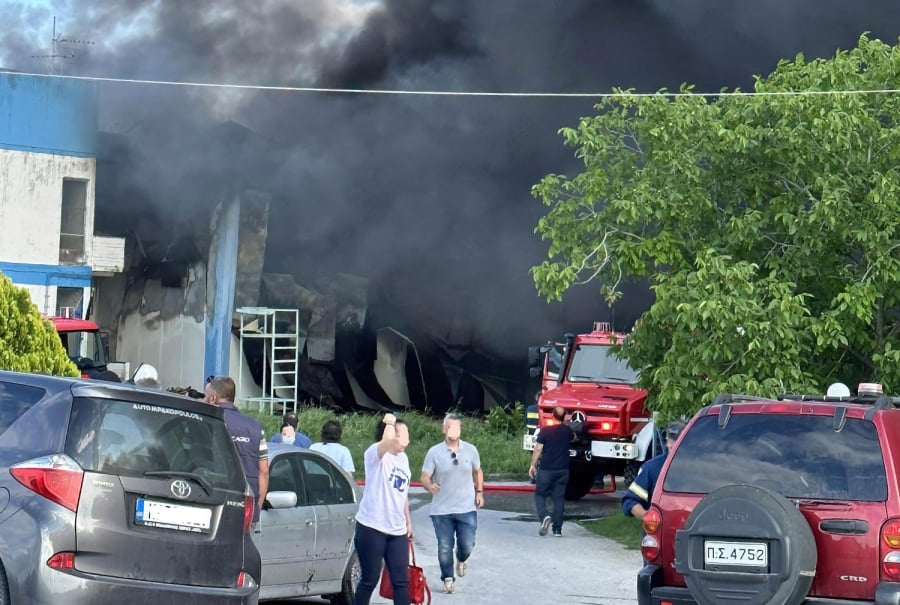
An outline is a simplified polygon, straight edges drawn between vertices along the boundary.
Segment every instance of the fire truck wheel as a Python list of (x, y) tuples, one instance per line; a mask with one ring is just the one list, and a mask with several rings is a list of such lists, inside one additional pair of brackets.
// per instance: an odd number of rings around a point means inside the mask
[(643, 461), (636, 460), (632, 460), (627, 462), (624, 468), (623, 475), (623, 486), (627, 489), (636, 478)]
[(597, 471), (591, 464), (573, 464), (570, 468), (569, 480), (566, 486), (565, 499), (571, 501), (575, 501), (580, 499), (589, 493), (593, 485)]

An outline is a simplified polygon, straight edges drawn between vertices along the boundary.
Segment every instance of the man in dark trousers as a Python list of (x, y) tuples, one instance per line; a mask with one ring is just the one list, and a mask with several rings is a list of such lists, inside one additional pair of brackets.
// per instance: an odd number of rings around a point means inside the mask
[[(575, 435), (570, 426), (564, 423), (566, 409), (557, 405), (553, 411), (553, 424), (541, 429), (538, 434), (529, 469), (529, 476), (535, 479), (535, 499), (537, 516), (540, 521), (539, 535), (545, 536), (552, 523), (553, 535), (560, 538), (564, 515), (564, 496), (569, 477), (569, 453), (570, 445)], [(553, 518), (547, 514), (546, 503), (547, 496), (551, 498), (553, 503)]]
[(259, 520), (259, 513), (264, 503), (269, 481), (268, 447), (262, 426), (258, 421), (243, 414), (235, 407), (234, 401), (236, 390), (234, 381), (228, 376), (211, 376), (208, 380), (205, 389), (205, 402), (216, 405), (223, 409), (226, 426), (237, 450), (244, 473), (256, 500), (252, 523), (257, 524)]

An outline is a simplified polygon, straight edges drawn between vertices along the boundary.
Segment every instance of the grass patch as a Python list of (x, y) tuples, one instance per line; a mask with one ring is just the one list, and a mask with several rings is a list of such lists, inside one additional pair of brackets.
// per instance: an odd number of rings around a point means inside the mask
[[(485, 475), (495, 479), (527, 480), (527, 468), (532, 454), (522, 449), (522, 437), (525, 428), (524, 409), (520, 404), (508, 410), (494, 408), (484, 418), (464, 417), (462, 428), (462, 438), (478, 447)], [(365, 449), (373, 443), (375, 430), (383, 415), (371, 413), (335, 413), (330, 409), (312, 406), (302, 409), (298, 415), (298, 427), (314, 441), (319, 441), (322, 424), (335, 417), (342, 423), (343, 430), (342, 443), (349, 448), (353, 456), (358, 478), (362, 478), (364, 465), (362, 459)], [(425, 454), (430, 447), (443, 439), (440, 420), (419, 412), (397, 413), (410, 427), (411, 443), (407, 449), (414, 480), (418, 480)], [(580, 522), (582, 526), (592, 532), (619, 542), (628, 549), (639, 550), (641, 537), (641, 524), (639, 520), (618, 513), (605, 518)], [(261, 422), (268, 438), (280, 431), (281, 417), (264, 413), (246, 412)]]
[(599, 535), (609, 538), (618, 542), (628, 549), (632, 550), (636, 550), (640, 548), (641, 536), (641, 521), (633, 517), (629, 517), (622, 514), (615, 514), (601, 519), (582, 521), (581, 525), (590, 531)]
[[(462, 439), (473, 444), (478, 448), (485, 475), (523, 480), (527, 478), (527, 471), (531, 453), (522, 449), (522, 438), (525, 428), (524, 407), (518, 405), (508, 410), (495, 408), (483, 418), (464, 417), (462, 424)], [(298, 428), (315, 442), (320, 440), (321, 427), (328, 419), (337, 418), (341, 423), (343, 428), (342, 443), (351, 450), (358, 476), (362, 477), (363, 462), (362, 457), (366, 448), (373, 443), (376, 427), (384, 414), (364, 413), (348, 413), (336, 414), (330, 409), (312, 406), (303, 408), (298, 415)], [(427, 449), (443, 440), (441, 420), (416, 411), (397, 412), (397, 415), (409, 425), (411, 442), (406, 451), (409, 458), (414, 480), (418, 479)], [(279, 433), (281, 424), (281, 416), (244, 411), (262, 422), (267, 438)]]

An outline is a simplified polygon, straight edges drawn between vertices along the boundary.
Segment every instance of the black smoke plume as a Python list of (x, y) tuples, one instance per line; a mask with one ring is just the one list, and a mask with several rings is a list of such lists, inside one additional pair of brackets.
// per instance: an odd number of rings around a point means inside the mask
[[(192, 209), (209, 208), (229, 174), (274, 193), (266, 270), (311, 278), (343, 271), (368, 277), (390, 303), (391, 322), (426, 323), (453, 316), (469, 324), (481, 347), (522, 367), (525, 348), (567, 330), (584, 330), (596, 319), (612, 319), (619, 328), (629, 327), (649, 301), (638, 285), (611, 311), (591, 285), (580, 287), (562, 303), (548, 304), (537, 296), (528, 271), (547, 251), (532, 231), (543, 208), (529, 195), (530, 186), (547, 173), (578, 170), (570, 151), (563, 148), (555, 131), (592, 112), (592, 100), (392, 96), (240, 91), (104, 83), (101, 121), (105, 130), (128, 136), (134, 157), (116, 159), (128, 165), (116, 187), (127, 192), (107, 211), (123, 224), (140, 224), (150, 247), (155, 232), (162, 255), (178, 232), (190, 229), (197, 217)], [(769, 73), (779, 59), (803, 52), (811, 58), (854, 46), (863, 31), (893, 43), (900, 32), (900, 4), (892, 1), (802, 0), (576, 0), (166, 0), (68, 0), (47, 8), (14, 1), (0, 5), (0, 65), (24, 71), (46, 71), (48, 60), (30, 58), (47, 52), (53, 14), (63, 35), (97, 42), (56, 63), (57, 71), (72, 74), (183, 81), (413, 90), (599, 92), (618, 86), (650, 91), (691, 82), (703, 90), (752, 85), (752, 75)]]

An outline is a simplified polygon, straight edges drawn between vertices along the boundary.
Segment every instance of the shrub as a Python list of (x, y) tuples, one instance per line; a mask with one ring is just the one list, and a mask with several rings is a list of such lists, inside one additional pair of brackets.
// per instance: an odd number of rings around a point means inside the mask
[(27, 290), (15, 286), (8, 277), (0, 273), (0, 369), (23, 372), (76, 377), (81, 374), (69, 358), (53, 325), (48, 321), (43, 319), (33, 303)]
[(497, 406), (493, 407), (485, 417), (484, 423), (487, 431), (494, 435), (506, 437), (510, 437), (519, 436), (523, 433), (525, 425), (525, 407), (519, 402), (510, 407), (505, 407)]

